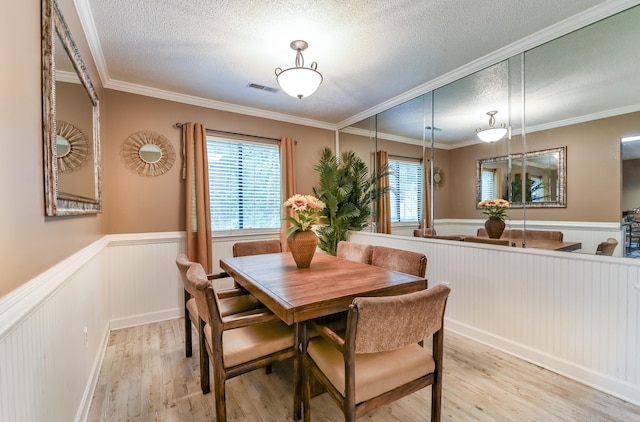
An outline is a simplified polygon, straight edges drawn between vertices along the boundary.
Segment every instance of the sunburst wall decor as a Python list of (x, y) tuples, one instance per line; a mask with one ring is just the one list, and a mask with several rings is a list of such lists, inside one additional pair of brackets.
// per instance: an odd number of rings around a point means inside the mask
[(133, 172), (140, 175), (152, 177), (161, 175), (170, 170), (174, 163), (176, 156), (175, 151), (170, 141), (162, 135), (151, 131), (139, 131), (126, 138), (121, 147), (121, 157), (126, 166)]
[(57, 120), (56, 127), (57, 165), (59, 173), (71, 172), (81, 167), (86, 163), (89, 150), (89, 145), (86, 137), (83, 132), (73, 125), (67, 122)]

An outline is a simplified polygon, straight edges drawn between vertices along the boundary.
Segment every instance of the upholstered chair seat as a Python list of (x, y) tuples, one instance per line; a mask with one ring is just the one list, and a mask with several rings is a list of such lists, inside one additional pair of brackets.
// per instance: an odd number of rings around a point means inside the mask
[[(224, 331), (222, 341), (224, 345), (223, 358), (225, 368), (230, 368), (280, 351), (291, 347), (293, 343), (293, 331), (287, 326), (279, 321), (275, 321), (268, 323), (238, 328), (230, 330)], [(212, 347), (213, 343), (211, 326), (205, 325), (205, 334), (208, 346)]]
[[(413, 344), (399, 349), (377, 353), (355, 354), (355, 403), (361, 403), (389, 391), (434, 372), (435, 364), (430, 351), (417, 344)], [(317, 336), (309, 342), (308, 354), (341, 394), (345, 396), (345, 368), (343, 355), (332, 345)]]

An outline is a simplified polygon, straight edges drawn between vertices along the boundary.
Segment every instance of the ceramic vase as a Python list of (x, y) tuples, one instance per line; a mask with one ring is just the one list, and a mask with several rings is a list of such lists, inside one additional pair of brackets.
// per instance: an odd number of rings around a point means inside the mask
[(489, 219), (485, 221), (485, 228), (489, 237), (493, 239), (499, 239), (501, 236), (505, 228), (505, 222), (501, 219), (497, 217), (489, 217)]
[(287, 241), (289, 248), (298, 268), (309, 268), (310, 264), (315, 253), (318, 242), (318, 237), (312, 230), (300, 231), (300, 230), (291, 234), (287, 239)]

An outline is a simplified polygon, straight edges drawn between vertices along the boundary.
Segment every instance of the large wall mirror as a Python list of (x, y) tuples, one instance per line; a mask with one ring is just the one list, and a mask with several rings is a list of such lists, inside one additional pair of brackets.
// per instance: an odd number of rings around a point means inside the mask
[[(620, 156), (620, 138), (640, 133), (640, 55), (634, 46), (640, 45), (640, 6), (635, 6), (511, 57), (348, 127), (340, 132), (340, 150), (354, 149), (354, 133), (365, 128), (372, 132), (362, 138), (361, 149), (371, 146), (370, 157), (379, 149), (387, 149), (390, 155), (422, 157), (430, 160), (430, 178), (435, 175), (435, 167), (444, 178), (444, 183), (429, 191), (431, 222), (428, 217), (409, 223), (393, 222), (392, 234), (412, 236), (418, 227), (430, 224), (438, 235), (473, 235), (485, 217), (477, 206), (479, 199), (478, 163), (493, 157), (512, 157), (500, 163), (503, 180), (500, 196), (506, 195), (517, 204), (508, 211), (508, 227), (563, 231), (565, 240), (583, 243), (581, 253), (594, 254), (598, 243), (610, 237), (618, 238), (619, 244), (614, 256), (625, 256), (629, 240), (625, 235), (621, 214), (626, 210), (640, 207), (640, 198), (629, 198), (637, 189), (629, 187), (636, 172), (629, 168), (640, 160), (626, 160), (624, 168)], [(508, 128), (507, 134), (497, 142), (482, 142), (477, 138), (476, 130), (489, 128), (489, 111), (496, 111), (494, 125)], [(533, 195), (526, 193), (526, 185), (538, 180), (541, 185)], [(526, 194), (508, 189), (519, 181)], [(408, 152), (415, 146), (423, 149), (419, 152)], [(622, 170), (626, 193), (622, 192)], [(341, 142), (345, 136), (351, 137), (348, 143)]]
[[(97, 213), (101, 211), (100, 151), (98, 109), (98, 98), (87, 71), (58, 5), (55, 0), (44, 0), (42, 6), (43, 128), (45, 179), (45, 215), (54, 216)], [(73, 161), (76, 165), (70, 166)]]

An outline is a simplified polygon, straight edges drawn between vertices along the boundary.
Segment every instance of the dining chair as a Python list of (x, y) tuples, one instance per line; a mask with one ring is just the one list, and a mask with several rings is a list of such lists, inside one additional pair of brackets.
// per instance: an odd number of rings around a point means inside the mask
[(467, 242), (480, 243), (497, 245), (506, 246), (510, 246), (510, 239), (506, 238), (495, 239), (487, 237), (469, 236), (465, 236), (464, 241)]
[(420, 229), (415, 229), (413, 232), (413, 236), (416, 237), (421, 237), (430, 238), (436, 235), (436, 233), (435, 229), (431, 228), (418, 228)]
[[(202, 362), (207, 360), (204, 345), (203, 324), (197, 308), (194, 296), (196, 292), (189, 288), (186, 278), (187, 271), (194, 262), (189, 260), (186, 254), (179, 254), (176, 259), (176, 263), (182, 278), (184, 290), (184, 312), (185, 324), (184, 328), (185, 334), (185, 353), (186, 357), (192, 357), (192, 335), (191, 324), (193, 324), (198, 333), (200, 360), (200, 365), (201, 387), (204, 394), (210, 391), (208, 364), (207, 362), (205, 366)], [(215, 291), (220, 299), (220, 306), (223, 316), (226, 316), (243, 312), (260, 307), (262, 304), (245, 290), (240, 288), (230, 288), (224, 289), (220, 288)], [(229, 277), (225, 272), (218, 274), (210, 274), (206, 277), (211, 281)]]
[(233, 256), (236, 257), (264, 254), (273, 253), (278, 253), (282, 252), (281, 241), (276, 239), (277, 240), (265, 240), (242, 242), (233, 243)]
[[(312, 321), (308, 323), (320, 336), (306, 340), (303, 344), (303, 404), (305, 421), (310, 421), (310, 384), (313, 379), (321, 384), (344, 413), (345, 421), (351, 422), (360, 416), (431, 385), (431, 421), (440, 421), (442, 388), (443, 334), (443, 322), (447, 299), (450, 291), (448, 286), (440, 284), (428, 289), (403, 295), (379, 297), (356, 297), (349, 307), (346, 330), (342, 336), (328, 328)], [(433, 335), (432, 350), (422, 347), (419, 343)]]
[(608, 238), (607, 240), (598, 244), (596, 251), (596, 255), (612, 256), (615, 249), (618, 243), (618, 241), (614, 238)]
[(427, 259), (425, 255), (420, 253), (381, 246), (374, 246), (372, 251), (371, 260), (372, 265), (385, 268), (389, 270), (406, 273), (420, 277), (425, 277), (426, 271)]
[(371, 254), (373, 249), (373, 245), (362, 244), (346, 241), (340, 241), (337, 246), (336, 253), (336, 257), (370, 265), (371, 261)]
[(226, 380), (237, 376), (295, 356), (297, 352), (294, 346), (294, 330), (265, 308), (256, 309), (239, 314), (223, 316), (219, 297), (201, 265), (195, 262), (187, 271), (186, 278), (188, 287), (195, 292), (195, 299), (198, 311), (204, 323), (205, 347), (207, 354), (207, 373), (209, 368), (209, 358), (212, 363), (216, 413), (216, 422), (226, 422), (226, 395), (225, 388)]

